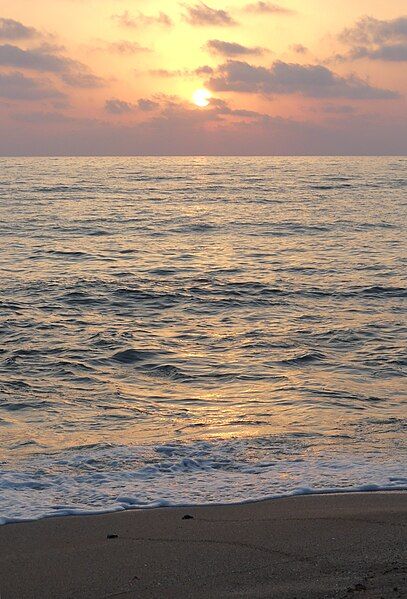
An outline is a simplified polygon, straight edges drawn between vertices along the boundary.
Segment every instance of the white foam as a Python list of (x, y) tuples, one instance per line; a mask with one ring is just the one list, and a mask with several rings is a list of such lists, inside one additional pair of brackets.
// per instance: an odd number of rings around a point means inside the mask
[(38, 455), (18, 464), (18, 468), (0, 471), (0, 523), (62, 515), (95, 514), (137, 508), (239, 503), (300, 494), (407, 489), (407, 478), (402, 455), (380, 455), (374, 451), (364, 456), (343, 452), (338, 448), (312, 448), (307, 440), (289, 439), (258, 438), (245, 440), (203, 441), (188, 444), (174, 443), (157, 446), (105, 446), (77, 449), (51, 455)]

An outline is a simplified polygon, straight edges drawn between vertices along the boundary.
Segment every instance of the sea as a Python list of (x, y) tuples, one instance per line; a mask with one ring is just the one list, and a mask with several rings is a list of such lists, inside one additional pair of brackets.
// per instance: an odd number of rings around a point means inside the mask
[(0, 522), (161, 506), (235, 503), (309, 493), (407, 489), (406, 289), (407, 157), (129, 157), (65, 158), (0, 158)]

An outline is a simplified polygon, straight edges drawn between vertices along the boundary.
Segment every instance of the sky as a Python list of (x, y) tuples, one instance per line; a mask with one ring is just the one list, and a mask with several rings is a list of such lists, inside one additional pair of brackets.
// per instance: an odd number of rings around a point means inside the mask
[(407, 151), (407, 13), (405, 0), (241, 0), (184, 0), (0, 0), (0, 155), (383, 155), (405, 155)]

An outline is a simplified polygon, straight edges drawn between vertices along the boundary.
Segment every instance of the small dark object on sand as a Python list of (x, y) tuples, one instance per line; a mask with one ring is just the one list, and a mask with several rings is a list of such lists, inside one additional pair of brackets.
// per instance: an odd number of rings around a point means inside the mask
[(118, 535), (116, 534), (108, 534), (107, 537), (107, 539), (114, 539), (118, 538)]
[(194, 517), (188, 514), (184, 515), (182, 518), (183, 520), (187, 520), (194, 519)]

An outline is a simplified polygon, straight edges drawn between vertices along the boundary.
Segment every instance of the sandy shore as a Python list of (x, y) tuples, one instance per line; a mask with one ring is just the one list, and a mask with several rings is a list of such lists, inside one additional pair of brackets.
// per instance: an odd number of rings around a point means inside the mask
[(297, 598), (407, 598), (407, 493), (371, 494), (308, 496), (276, 500), (238, 506), (177, 509), (136, 510), (106, 515), (57, 518), (0, 527), (0, 599), (161, 598), (218, 598), (232, 597)]

